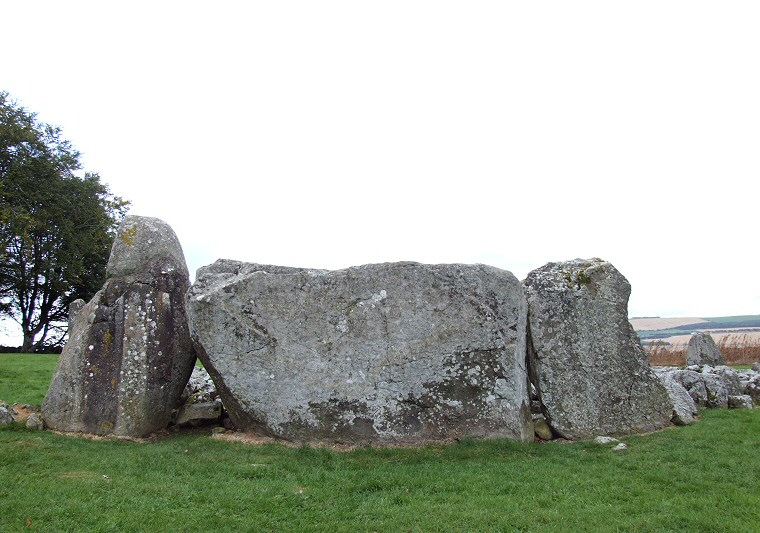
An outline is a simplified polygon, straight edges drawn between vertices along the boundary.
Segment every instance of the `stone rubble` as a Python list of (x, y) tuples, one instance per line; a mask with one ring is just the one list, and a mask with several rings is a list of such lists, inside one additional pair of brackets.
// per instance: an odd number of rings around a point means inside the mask
[(188, 425), (193, 426), (212, 425), (221, 421), (223, 413), (223, 405), (212, 379), (203, 367), (195, 366), (181, 397), (181, 406), (173, 413), (172, 422), (176, 425)]
[(664, 383), (672, 381), (684, 388), (695, 403), (697, 407), (716, 408), (753, 408), (753, 404), (760, 406), (760, 372), (753, 370), (737, 370), (725, 365), (714, 366), (706, 365), (690, 365), (685, 368), (669, 367), (653, 367), (654, 371)]
[(39, 407), (31, 405), (19, 403), (15, 403), (11, 405), (4, 401), (0, 401), (0, 426), (9, 424), (14, 422), (26, 425), (27, 428), (40, 430), (43, 429), (43, 423), (39, 413)]

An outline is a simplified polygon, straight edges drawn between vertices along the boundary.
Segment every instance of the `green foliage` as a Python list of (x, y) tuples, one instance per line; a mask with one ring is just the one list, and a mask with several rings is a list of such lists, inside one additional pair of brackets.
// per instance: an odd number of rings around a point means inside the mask
[(42, 354), (0, 354), (0, 399), (11, 404), (15, 402), (36, 405), (41, 405), (51, 383), (52, 377), (56, 367), (58, 359), (58, 355)]
[(104, 282), (105, 268), (116, 227), (126, 210), (128, 203), (110, 193), (97, 174), (86, 172), (82, 178), (74, 173), (80, 170), (79, 154), (68, 141), (62, 138), (60, 129), (38, 121), (35, 115), (12, 101), (7, 93), (0, 92), (0, 255), (0, 313), (12, 318), (20, 325), (24, 336), (23, 351), (63, 343), (68, 305), (77, 298), (90, 299)]

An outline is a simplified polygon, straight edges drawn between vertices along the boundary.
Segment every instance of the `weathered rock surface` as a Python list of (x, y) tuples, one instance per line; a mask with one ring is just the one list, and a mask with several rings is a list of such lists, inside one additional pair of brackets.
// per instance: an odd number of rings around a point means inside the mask
[(670, 376), (680, 385), (685, 388), (694, 401), (699, 406), (707, 406), (707, 398), (708, 400), (707, 390), (701, 373), (691, 370), (682, 370), (666, 369)]
[(557, 434), (570, 439), (586, 438), (601, 434), (620, 434), (649, 431), (661, 428), (669, 424), (673, 412), (668, 393), (649, 367), (646, 355), (628, 320), (627, 305), (630, 292), (630, 284), (611, 264), (600, 259), (578, 260), (559, 263), (550, 263), (529, 273), (524, 283), (529, 306), (529, 353), (531, 360), (531, 378), (539, 392), (543, 410), (547, 420)]
[(659, 367), (655, 369), (661, 379), (670, 378), (685, 388), (698, 407), (725, 408), (734, 406), (747, 407), (748, 397), (750, 402), (758, 403), (760, 397), (760, 373), (750, 370), (738, 370), (725, 366), (712, 367), (707, 364), (701, 367), (693, 365), (685, 369), (681, 369), (669, 367)]
[(217, 398), (216, 400), (191, 403), (187, 403), (181, 406), (178, 412), (174, 423), (178, 425), (191, 425), (196, 426), (212, 424), (220, 421), (222, 416), (222, 404), (221, 400)]
[(722, 377), (726, 384), (727, 391), (729, 396), (737, 396), (743, 394), (738, 372), (734, 369), (728, 366), (720, 365), (722, 366), (717, 366), (712, 369), (711, 373)]
[(694, 400), (686, 389), (681, 384), (676, 381), (670, 373), (659, 373), (657, 374), (668, 393), (673, 409), (671, 420), (675, 425), (685, 425), (693, 423), (698, 412), (697, 406)]
[(728, 397), (728, 407), (735, 409), (753, 409), (753, 401), (751, 397), (747, 395), (733, 395)]
[(747, 395), (751, 397), (755, 405), (760, 405), (760, 375), (754, 377), (750, 380), (743, 382), (743, 386), (742, 390), (743, 394)]
[(0, 425), (7, 425), (14, 421), (14, 419), (10, 411), (6, 405), (0, 405)]
[(26, 419), (25, 424), (28, 429), (39, 430), (44, 429), (44, 423), (41, 417), (38, 413), (31, 413)]
[(689, 341), (687, 349), (686, 360), (686, 365), (709, 365), (713, 366), (720, 365), (724, 365), (724, 359), (713, 339), (709, 334), (698, 332), (692, 335)]
[(336, 271), (313, 270), (242, 263), (222, 260), (199, 270), (196, 282), (188, 293), (188, 315), (199, 355), (215, 382), (232, 422), (239, 428), (291, 440), (328, 440), (350, 442), (417, 442), (469, 435), (480, 437), (505, 437), (523, 440), (534, 438), (527, 394), (525, 351), (526, 304), (522, 287), (512, 273), (482, 265), (427, 265), (411, 263), (368, 265)]
[(185, 310), (185, 294), (189, 286), (189, 276), (181, 247), (172, 229), (163, 221), (154, 218), (127, 216), (118, 230), (107, 268), (107, 279), (102, 289), (84, 306), (78, 303), (71, 308), (70, 337), (62, 354), (42, 411), (46, 426), (56, 430), (141, 437), (166, 427), (170, 420), (171, 413), (192, 371), (195, 355), (189, 335)]

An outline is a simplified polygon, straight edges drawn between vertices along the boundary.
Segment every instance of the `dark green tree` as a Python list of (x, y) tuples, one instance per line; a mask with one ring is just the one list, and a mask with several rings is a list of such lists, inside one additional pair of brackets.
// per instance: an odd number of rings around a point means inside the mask
[(74, 173), (81, 170), (80, 155), (67, 140), (62, 138), (60, 128), (40, 122), (35, 115), (10, 99), (8, 93), (0, 91), (0, 315), (11, 318), (19, 324), (23, 333), (22, 352), (29, 352), (48, 346), (55, 346), (64, 343), (67, 330), (68, 305), (78, 298), (89, 300), (104, 282), (106, 265), (117, 226), (127, 209), (129, 203), (111, 194), (96, 173), (85, 173), (82, 178)]

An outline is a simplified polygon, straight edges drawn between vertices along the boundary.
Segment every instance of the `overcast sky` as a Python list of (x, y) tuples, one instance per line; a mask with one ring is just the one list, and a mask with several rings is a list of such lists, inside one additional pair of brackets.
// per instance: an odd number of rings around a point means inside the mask
[(175, 228), (192, 271), (221, 257), (263, 263), (332, 269), (367, 263), (394, 261), (486, 263), (512, 271), (519, 279), (546, 262), (598, 256), (613, 263), (632, 283), (631, 316), (709, 316), (760, 313), (758, 270), (758, 183), (760, 168), (760, 2), (754, 1), (521, 2), (353, 1), (201, 2), (3, 2), (2, 11), (0, 86), (45, 122), (58, 125), (83, 155), (84, 169), (98, 172), (114, 193), (132, 201), (131, 213), (159, 217)]

